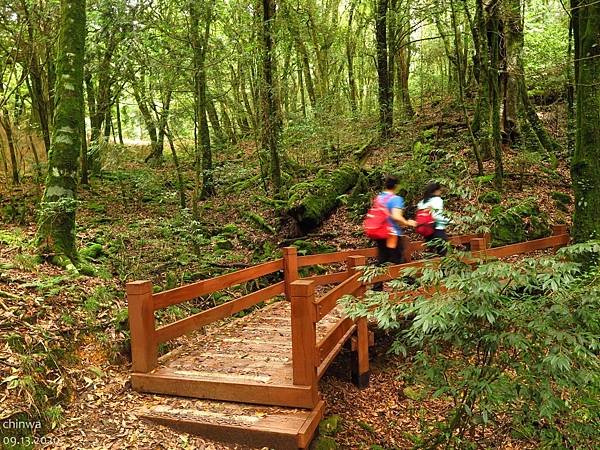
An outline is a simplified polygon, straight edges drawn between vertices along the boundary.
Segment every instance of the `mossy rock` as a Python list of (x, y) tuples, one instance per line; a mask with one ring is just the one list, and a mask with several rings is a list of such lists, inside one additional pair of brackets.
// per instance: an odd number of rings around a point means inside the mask
[(326, 436), (319, 436), (315, 441), (312, 447), (315, 450), (337, 450), (339, 447), (336, 441), (332, 437)]
[(104, 254), (103, 248), (102, 244), (97, 243), (93, 243), (80, 250), (79, 253), (80, 257), (87, 259), (95, 259)]
[(567, 205), (571, 204), (572, 200), (571, 196), (562, 192), (558, 191), (553, 191), (550, 196), (555, 200), (556, 204)]
[(319, 432), (321, 435), (325, 435), (329, 436), (334, 435), (339, 431), (341, 423), (341, 418), (337, 415), (332, 415), (322, 420), (319, 424)]
[(551, 234), (551, 230), (550, 219), (545, 213), (541, 212), (534, 199), (528, 199), (527, 201), (508, 208), (500, 206), (494, 207), (491, 212), (492, 222), (491, 228), (492, 246), (501, 246), (546, 237)]
[(288, 203), (288, 214), (294, 218), (302, 232), (308, 232), (317, 227), (339, 204), (339, 197), (347, 192), (356, 185), (360, 172), (358, 167), (351, 165), (345, 165), (331, 172), (320, 170), (314, 180), (297, 184), (290, 189), (290, 195)]
[(480, 196), (477, 200), (481, 203), (494, 204), (499, 204), (501, 201), (501, 196), (499, 192), (495, 191), (488, 191)]

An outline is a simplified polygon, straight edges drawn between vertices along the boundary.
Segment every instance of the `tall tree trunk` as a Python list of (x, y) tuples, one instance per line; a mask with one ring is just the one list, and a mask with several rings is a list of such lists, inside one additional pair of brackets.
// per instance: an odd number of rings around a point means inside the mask
[(82, 124), (82, 128), (81, 132), (82, 136), (81, 153), (81, 185), (89, 185), (89, 178), (88, 155), (88, 150), (87, 135), (85, 119)]
[(390, 99), (390, 85), (388, 65), (387, 23), (388, 0), (377, 0), (376, 23), (376, 34), (378, 86), (379, 114), (379, 124), (381, 137), (386, 139), (390, 135), (393, 123), (393, 118)]
[(148, 106), (145, 96), (145, 88), (141, 91), (144, 82), (143, 78), (139, 84), (135, 82), (132, 84), (134, 97), (139, 109), (151, 143), (151, 149), (149, 155), (145, 158), (145, 162), (155, 158), (158, 153), (158, 139), (156, 123)]
[(0, 123), (4, 129), (6, 135), (12, 171), (12, 178), (13, 184), (18, 185), (20, 181), (16, 151), (12, 126), (9, 114), (7, 108), (3, 108), (0, 114)]
[[(201, 147), (201, 158), (197, 141), (196, 158), (196, 168), (201, 170), (202, 185), (200, 194), (200, 198), (206, 198), (214, 194), (214, 189), (212, 169), (212, 155), (207, 113), (207, 80), (205, 63), (209, 37), (213, 4), (211, 3), (203, 18), (201, 15), (198, 4), (192, 0), (190, 3), (190, 34), (193, 53), (195, 112), (195, 116), (197, 121)], [(202, 17), (204, 21), (205, 28), (201, 37), (200, 35), (199, 23)]]
[(573, 0), (573, 11), (578, 10), (573, 17), (578, 22), (574, 28), (575, 47), (576, 75), (576, 137), (575, 150), (572, 160), (572, 176), (575, 195), (574, 237), (577, 242), (600, 238), (600, 88), (600, 3), (596, 0)]
[(185, 185), (183, 179), (183, 177), (178, 157), (174, 143), (172, 134), (167, 123), (166, 125), (166, 134), (170, 147), (173, 159), (174, 164), (176, 169), (176, 173), (178, 181), (178, 185), (180, 198), (180, 206), (183, 210), (186, 208)]
[(170, 111), (170, 107), (172, 96), (172, 89), (168, 87), (162, 101), (162, 108), (160, 111), (155, 108), (155, 114), (157, 117), (157, 126), (158, 130), (157, 145), (157, 152), (156, 156), (161, 159), (163, 154), (164, 148), (164, 141), (166, 132), (166, 128), (168, 123)]
[(455, 47), (457, 66), (459, 97), (465, 122), (467, 126), (472, 143), (474, 156), (477, 164), (478, 171), (478, 175), (482, 176), (484, 171), (482, 159), (479, 150), (478, 143), (473, 132), (466, 107), (464, 94), (465, 84), (465, 77), (466, 73), (461, 66), (463, 60), (458, 53), (460, 49), (458, 42), (460, 39), (459, 31), (457, 23), (457, 18), (454, 0), (450, 0), (451, 12), (451, 21), (454, 34)]
[(42, 177), (41, 165), (38, 152), (35, 143), (31, 134), (29, 134), (28, 138), (30, 146), (31, 149), (34, 157), (36, 176), (37, 178), (36, 183), (43, 178)]
[(553, 152), (559, 148), (558, 144), (548, 134), (529, 99), (525, 78), (525, 71), (523, 61), (524, 37), (524, 25), (522, 13), (522, 0), (504, 0), (504, 39), (506, 46), (505, 64), (506, 69), (503, 73), (503, 104), (502, 123), (505, 139), (508, 144), (515, 144), (522, 140), (522, 145), (533, 150), (537, 149), (548, 152)]
[(218, 113), (213, 99), (211, 97), (207, 104), (208, 110), (207, 108), (208, 115), (213, 132), (218, 144), (222, 144), (226, 142), (226, 137), (221, 126)]
[(115, 102), (116, 104), (116, 112), (117, 130), (118, 134), (119, 142), (120, 145), (124, 145), (123, 133), (122, 128), (122, 123), (121, 112), (120, 103), (118, 97), (117, 98)]
[(356, 46), (353, 34), (353, 27), (352, 29), (355, 7), (355, 3), (351, 1), (348, 20), (348, 27), (346, 39), (346, 48), (345, 46), (346, 53), (348, 76), (348, 83), (350, 107), (353, 114), (357, 114), (357, 87), (354, 72), (354, 64), (353, 60)]
[(277, 113), (276, 98), (276, 90), (274, 78), (275, 66), (273, 32), (273, 25), (275, 10), (275, 0), (262, 0), (262, 41), (263, 45), (262, 54), (262, 85), (260, 90), (261, 94), (262, 116), (261, 141), (262, 148), (268, 152), (270, 159), (270, 178), (274, 195), (279, 195), (281, 188), (281, 175), (280, 162), (278, 148), (278, 141), (280, 129), (280, 120)]
[(488, 14), (486, 31), (488, 39), (490, 62), (488, 69), (489, 98), (490, 102), (491, 122), (491, 128), (492, 134), (491, 139), (493, 151), (495, 174), (495, 183), (498, 188), (502, 188), (504, 175), (503, 166), (501, 134), (501, 121), (500, 106), (501, 102), (499, 73), (501, 73), (501, 50), (502, 52), (500, 37), (502, 33), (499, 8), (501, 0), (496, 0), (486, 6)]
[(42, 200), (37, 240), (41, 251), (48, 255), (52, 255), (54, 263), (71, 268), (77, 259), (75, 228), (77, 176), (78, 162), (81, 149), (82, 128), (84, 120), (83, 95), (83, 74), (86, 27), (86, 0), (61, 0), (61, 18), (56, 67), (56, 82), (55, 89), (56, 103), (54, 121), (54, 128), (48, 162), (48, 172), (45, 191)]

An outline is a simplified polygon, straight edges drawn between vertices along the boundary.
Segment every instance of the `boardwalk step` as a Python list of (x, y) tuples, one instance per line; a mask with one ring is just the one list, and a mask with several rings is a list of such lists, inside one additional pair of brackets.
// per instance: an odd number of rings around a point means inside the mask
[(262, 406), (237, 403), (222, 402), (163, 399), (163, 403), (152, 405), (138, 412), (138, 416), (149, 421), (181, 431), (218, 441), (265, 448), (288, 449), (307, 448), (323, 415), (324, 402), (320, 401), (313, 410)]

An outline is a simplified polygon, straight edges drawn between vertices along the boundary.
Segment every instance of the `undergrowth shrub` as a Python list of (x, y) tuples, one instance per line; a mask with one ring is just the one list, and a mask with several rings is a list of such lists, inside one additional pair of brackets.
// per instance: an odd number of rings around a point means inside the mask
[[(465, 254), (455, 253), (420, 270), (409, 269), (390, 284), (399, 297), (392, 301), (389, 293), (369, 291), (361, 301), (347, 296), (342, 300), (351, 317), (366, 316), (376, 320), (380, 327), (398, 333), (390, 351), (405, 354), (412, 364), (411, 376), (416, 383), (424, 385), (431, 396), (448, 402), (447, 414), (440, 420), (426, 420), (416, 441), (417, 448), (476, 448), (493, 446), (485, 430), (511, 430), (513, 439), (532, 442), (541, 448), (564, 449), (592, 449), (600, 440), (600, 269), (597, 264), (600, 256), (600, 242), (595, 242), (563, 248), (556, 256), (529, 258), (513, 263), (498, 261), (472, 266)], [(363, 275), (367, 281), (380, 272), (382, 268), (368, 268)], [(412, 318), (409, 327), (402, 329), (404, 318)]]

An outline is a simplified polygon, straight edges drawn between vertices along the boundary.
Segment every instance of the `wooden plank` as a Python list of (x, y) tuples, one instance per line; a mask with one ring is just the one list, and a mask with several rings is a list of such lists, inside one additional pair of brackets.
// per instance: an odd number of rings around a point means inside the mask
[(303, 449), (308, 447), (315, 434), (317, 428), (320, 422), (324, 416), (325, 408), (325, 403), (322, 399), (310, 413), (309, 417), (308, 417), (303, 425), (297, 434), (297, 444), (298, 448)]
[(352, 335), (356, 330), (356, 326), (354, 324), (347, 332), (339, 341), (338, 343), (327, 356), (317, 369), (317, 378), (321, 379), (324, 374), (329, 366), (342, 349), (345, 342), (350, 339)]
[(157, 338), (157, 343), (162, 343), (183, 335), (213, 322), (217, 321), (255, 305), (260, 302), (284, 293), (284, 282), (280, 282), (255, 292), (230, 301), (180, 320), (168, 325), (161, 327), (156, 330)]
[(131, 378), (133, 388), (138, 391), (187, 397), (268, 405), (304, 408), (313, 408), (319, 400), (316, 384), (312, 386), (290, 385), (280, 385), (248, 382), (236, 383), (176, 375), (163, 374), (159, 375), (155, 374), (132, 373)]
[(153, 297), (155, 311), (156, 310), (187, 301), (217, 291), (282, 270), (283, 270), (283, 259), (281, 258), (276, 260), (223, 275), (214, 278), (203, 280), (156, 294)]
[(361, 277), (361, 273), (356, 273), (336, 287), (328, 292), (328, 293), (316, 301), (317, 309), (317, 321), (320, 320), (328, 314), (336, 305), (338, 300), (345, 295), (352, 294), (361, 286), (361, 282), (357, 280)]
[(316, 314), (314, 300), (314, 294), (315, 282), (307, 280), (297, 280), (291, 284), (291, 291), (292, 295), (291, 304), (292, 357), (293, 373), (293, 381), (294, 385), (306, 385), (315, 386), (317, 381), (314, 363), (316, 356)]
[(317, 353), (316, 355), (318, 358), (314, 365), (318, 366), (322, 363), (333, 349), (346, 334), (350, 328), (354, 326), (353, 320), (343, 316), (335, 325), (317, 344)]
[[(144, 419), (183, 432), (201, 436), (213, 440), (225, 443), (248, 445), (255, 447), (274, 448), (288, 450), (296, 450), (298, 439), (297, 432), (295, 428), (290, 427), (286, 430), (282, 429), (278, 430), (267, 427), (261, 427), (261, 423), (251, 426), (242, 426), (230, 425), (225, 422), (217, 424), (208, 422), (204, 422), (177, 417), (172, 417), (153, 414), (139, 414)], [(278, 419), (285, 424), (285, 416)]]
[(316, 282), (316, 286), (320, 286), (330, 284), (337, 284), (347, 279), (348, 274), (345, 270), (344, 272), (339, 272), (328, 274), (323, 275), (319, 275), (303, 278), (303, 279), (315, 281)]
[(350, 250), (328, 253), (302, 256), (298, 257), (298, 263), (299, 267), (303, 267), (322, 264), (328, 264), (345, 261), (350, 256), (358, 256), (373, 257), (377, 256), (377, 248), (365, 248), (363, 249)]
[(127, 284), (127, 291), (128, 313), (130, 327), (132, 362), (133, 370), (139, 372), (149, 372), (157, 366), (158, 351), (156, 338), (154, 314), (152, 299), (152, 283), (149, 281), (135, 281)]
[(525, 242), (503, 246), (485, 250), (480, 252), (474, 252), (472, 256), (479, 257), (486, 257), (501, 258), (534, 251), (568, 244), (570, 239), (570, 235), (557, 235)]

